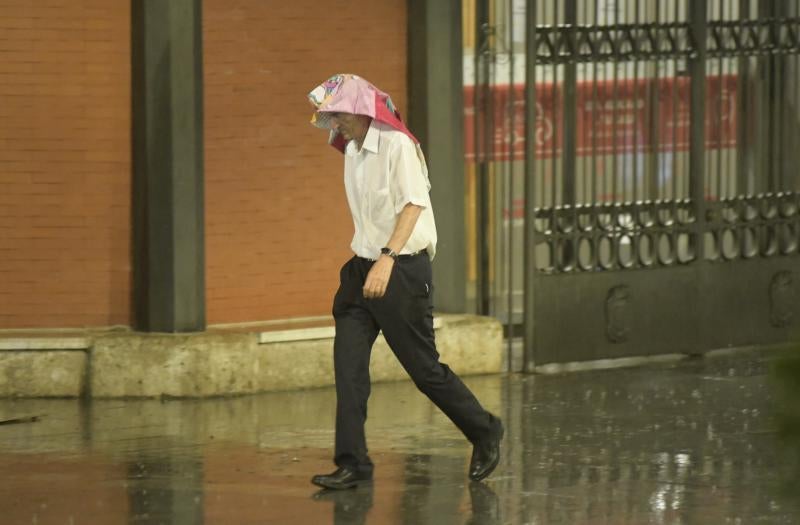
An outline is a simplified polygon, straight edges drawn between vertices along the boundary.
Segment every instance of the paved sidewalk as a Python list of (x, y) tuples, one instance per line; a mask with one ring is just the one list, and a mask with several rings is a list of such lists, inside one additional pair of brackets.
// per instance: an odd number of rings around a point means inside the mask
[(147, 401), (0, 400), (0, 421), (39, 416), (40, 420), (0, 425), (0, 522), (4, 524), (158, 524), (482, 524), (703, 524), (800, 523), (797, 485), (788, 481), (797, 461), (777, 440), (768, 354), (751, 352), (642, 368), (577, 373), (557, 376), (484, 376), (465, 380), (489, 409), (503, 417), (507, 429), (501, 464), (487, 483), (469, 484), (466, 473), (470, 449), (452, 425), (408, 382), (375, 385), (369, 407), (368, 439), (377, 474), (373, 486), (340, 493), (318, 492), (308, 481), (313, 474), (331, 470), (335, 396), (331, 388), (224, 399)]

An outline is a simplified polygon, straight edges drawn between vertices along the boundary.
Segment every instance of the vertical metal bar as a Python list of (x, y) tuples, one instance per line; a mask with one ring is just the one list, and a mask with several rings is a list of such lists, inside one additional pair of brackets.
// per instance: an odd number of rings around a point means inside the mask
[[(769, 116), (768, 145), (768, 154), (769, 164), (768, 171), (770, 178), (769, 192), (776, 192), (779, 188), (779, 165), (777, 161), (780, 154), (779, 149), (780, 149), (777, 124), (780, 109), (779, 104), (778, 81), (777, 75), (779, 58), (777, 54), (770, 54), (767, 59), (768, 69), (768, 94), (767, 101), (768, 107), (767, 112)], [(769, 11), (768, 17), (774, 21), (776, 15), (775, 2), (770, 2), (766, 7)]]
[[(582, 119), (582, 126), (580, 126), (580, 140), (579, 144), (580, 166), (581, 190), (578, 196), (578, 202), (585, 204), (589, 202), (590, 172), (590, 159), (585, 151), (585, 147), (589, 140), (588, 134), (589, 130), (584, 119)], [(583, 0), (580, 7), (580, 13), (579, 20), (582, 26), (588, 25), (588, 0)], [(580, 72), (581, 85), (585, 87), (588, 74), (589, 63), (582, 62)], [(579, 44), (576, 40), (576, 51), (582, 52)], [(582, 94), (586, 91), (581, 91), (580, 101), (586, 101)], [(585, 108), (581, 108), (582, 115), (585, 115)]]
[(498, 122), (496, 120), (496, 68), (497, 38), (495, 21), (496, 17), (491, 8), (495, 5), (494, 0), (487, 0), (488, 4), (487, 14), (486, 35), (487, 45), (484, 66), (486, 74), (485, 78), (486, 108), (486, 132), (484, 136), (485, 160), (485, 173), (481, 180), (482, 198), (481, 202), (483, 222), (481, 227), (483, 234), (483, 243), (481, 259), (481, 272), (483, 277), (481, 283), (482, 315), (493, 315), (494, 297), (493, 289), (492, 260), (495, 236), (492, 226), (493, 222), (492, 212), (494, 208), (493, 204), (495, 175), (497, 171), (498, 158), (496, 147), (496, 135)]
[(475, 0), (476, 47), (475, 58), (475, 119), (476, 138), (475, 142), (476, 164), (476, 204), (476, 301), (478, 314), (488, 313), (488, 289), (487, 262), (488, 253), (486, 224), (487, 220), (487, 213), (489, 157), (488, 141), (492, 134), (490, 124), (492, 119), (489, 113), (489, 64), (488, 57), (489, 45), (487, 0)]
[(535, 148), (536, 144), (536, 40), (537, 0), (526, 0), (526, 8), (525, 97), (525, 158), (524, 189), (525, 193), (524, 252), (524, 314), (523, 343), (524, 347), (523, 362), (524, 370), (532, 372), (535, 366), (537, 346), (535, 340), (536, 329), (535, 324), (535, 305), (536, 269), (535, 252), (536, 248), (535, 209), (536, 187), (534, 183), (536, 172)]
[[(591, 155), (588, 156), (591, 164), (591, 174), (590, 179), (591, 183), (590, 202), (592, 209), (592, 224), (596, 224), (596, 206), (598, 201), (597, 196), (597, 119), (598, 105), (597, 101), (598, 95), (598, 61), (597, 57), (592, 64), (592, 114), (591, 128), (589, 133), (591, 137)], [(594, 6), (594, 11), (593, 24), (596, 29), (599, 25), (599, 8), (597, 0)]]
[[(552, 65), (551, 105), (553, 113), (553, 139), (551, 147), (551, 166), (550, 211), (552, 224), (554, 228), (556, 223), (557, 189), (558, 185), (557, 152), (558, 137), (561, 130), (561, 126), (559, 126), (560, 117), (563, 118), (563, 112), (559, 103), (558, 94), (558, 65), (555, 60)], [(558, 27), (559, 15), (558, 2), (553, 7), (553, 27)], [(548, 9), (545, 6), (545, 20), (547, 20)]]
[[(539, 190), (536, 194), (538, 201), (534, 204), (539, 208), (545, 208), (547, 195), (546, 182), (547, 171), (545, 167), (545, 158), (536, 159), (539, 169), (539, 175), (537, 178), (539, 186)], [(546, 21), (546, 16), (545, 11), (547, 7), (547, 0), (544, 0), (543, 4), (541, 8), (543, 12), (540, 20)], [(536, 42), (534, 37), (534, 41), (530, 44), (530, 48), (535, 54), (536, 48)], [(537, 19), (539, 15), (538, 10), (533, 19)], [(535, 67), (536, 62), (535, 57), (532, 63)], [(539, 10), (538, 1), (536, 9)], [(531, 30), (534, 35), (535, 38), (535, 31)], [(535, 130), (533, 137), (536, 138)], [(544, 112), (544, 108), (542, 107), (542, 113)]]
[[(800, 160), (800, 153), (797, 146), (798, 118), (800, 118), (798, 114), (798, 105), (800, 98), (798, 91), (800, 91), (800, 60), (797, 54), (792, 55), (794, 74), (793, 90), (790, 91), (792, 98), (792, 107), (793, 111), (790, 114), (790, 132), (788, 135), (793, 142), (789, 147), (792, 152), (791, 166), (797, 166)], [(800, 192), (800, 172), (794, 170), (794, 182), (789, 182), (787, 188), (796, 192)], [(790, 16), (795, 17), (800, 16), (800, 1), (795, 0), (794, 8)]]
[[(723, 133), (723, 99), (724, 77), (723, 73), (724, 69), (724, 59), (721, 52), (717, 62), (717, 80), (718, 84), (717, 95), (717, 114), (716, 118), (717, 134), (717, 172), (716, 197), (718, 201), (724, 198), (723, 189), (723, 173), (722, 169), (723, 149), (723, 143), (722, 139)], [(719, 17), (720, 21), (724, 21), (724, 8), (725, 0), (718, 0), (720, 9)]]
[[(649, 153), (647, 167), (648, 190), (646, 194), (646, 198), (652, 201), (658, 199), (659, 183), (659, 174), (658, 170), (660, 155), (659, 146), (660, 142), (659, 129), (660, 88), (659, 83), (660, 75), (659, 71), (660, 61), (656, 59), (650, 62), (655, 75), (647, 78), (647, 91), (646, 100), (648, 105)], [(655, 0), (655, 26), (660, 27), (660, 20), (661, 0)]]
[[(780, 81), (781, 75), (780, 71), (783, 58), (781, 54), (777, 52), (771, 55), (771, 83), (770, 111), (772, 120), (771, 145), (772, 151), (770, 156), (772, 160), (771, 172), (773, 173), (774, 182), (771, 192), (779, 192), (781, 188), (781, 160), (783, 156), (781, 149), (781, 141), (780, 124), (782, 109), (782, 89)], [(772, 2), (771, 18), (773, 22), (777, 21), (780, 11), (780, 7), (778, 2)]]
[[(617, 145), (618, 129), (617, 131), (618, 119), (617, 111), (618, 105), (618, 91), (619, 69), (619, 56), (615, 55), (612, 59), (614, 68), (613, 75), (613, 84), (611, 100), (612, 104), (612, 174), (611, 202), (617, 201), (618, 156)], [(618, 35), (619, 19), (619, 5), (615, 1), (614, 8), (614, 33)], [(611, 212), (611, 221), (616, 222), (617, 218), (615, 212)]]
[[(681, 194), (684, 199), (691, 199), (690, 175), (691, 167), (691, 154), (686, 154), (682, 160), (682, 171), (683, 177), (681, 180)], [(691, 15), (691, 0), (683, 0), (685, 5), (684, 10), (684, 15), (689, 22)], [(689, 80), (689, 97), (691, 100), (691, 74), (690, 61), (687, 59), (686, 65), (687, 69), (686, 75)], [(691, 150), (691, 138), (689, 138), (689, 150)], [(688, 112), (688, 114), (691, 114), (691, 103)], [(690, 126), (689, 137), (691, 134), (691, 124)], [(689, 120), (691, 123), (691, 118)]]
[[(731, 100), (732, 93), (728, 92), (727, 106), (729, 113), (729, 129), (728, 140), (726, 146), (726, 154), (724, 158), (723, 172), (727, 175), (727, 191), (726, 195), (729, 199), (735, 197), (736, 167), (733, 160), (735, 153), (735, 141), (732, 146), (731, 141), (735, 139), (730, 132), (735, 132), (736, 115), (734, 110), (736, 102), (735, 98)], [(722, 75), (726, 78), (726, 86), (730, 86), (737, 73), (733, 58), (727, 57), (725, 64), (725, 70)], [(726, 0), (728, 3), (728, 23), (732, 23), (736, 18), (735, 0)]]
[[(772, 102), (775, 108), (775, 136), (775, 157), (777, 165), (775, 168), (776, 176), (776, 185), (774, 191), (779, 192), (784, 191), (786, 178), (785, 173), (787, 166), (785, 160), (786, 156), (786, 152), (784, 136), (786, 111), (785, 69), (786, 69), (787, 56), (779, 52), (774, 55), (775, 81), (775, 97)], [(787, 2), (776, 2), (773, 6), (774, 11), (773, 15), (776, 23), (780, 23), (785, 17)]]
[[(639, 66), (640, 58), (636, 54), (634, 57), (633, 109), (634, 107), (634, 135), (633, 174), (633, 202), (635, 203), (642, 200), (643, 188), (639, 188), (639, 159), (644, 150), (639, 131), (639, 96), (643, 93), (639, 85)], [(635, 2), (634, 13), (635, 26), (641, 27), (642, 21), (641, 19), (640, 2)], [(643, 69), (642, 78), (646, 78), (646, 69)], [(644, 130), (645, 123), (641, 126)], [(644, 185), (644, 178), (641, 183)]]
[[(602, 70), (603, 84), (602, 97), (604, 136), (605, 138), (602, 149), (603, 157), (603, 184), (602, 203), (608, 203), (609, 199), (613, 200), (614, 156), (614, 145), (613, 134), (611, 140), (608, 139), (608, 128), (610, 127), (613, 132), (614, 104), (613, 95), (611, 91), (610, 86), (613, 81), (613, 75), (609, 70), (615, 66), (615, 60), (613, 56), (610, 56), (608, 61), (604, 62)], [(604, 24), (607, 28), (613, 25), (613, 20), (606, 9), (604, 13)], [(611, 104), (610, 110), (612, 120), (609, 127), (608, 119), (609, 103)], [(609, 141), (611, 146), (609, 151)]]
[(690, 108), (690, 121), (689, 184), (694, 220), (693, 230), (696, 249), (696, 259), (700, 261), (705, 260), (703, 236), (706, 227), (704, 186), (705, 152), (704, 144), (705, 138), (705, 106), (706, 76), (707, 12), (707, 0), (691, 0), (690, 5), (690, 25), (697, 48), (689, 63), (691, 83)]
[[(729, 153), (730, 145), (728, 141), (728, 134), (727, 130), (730, 123), (726, 124), (722, 114), (721, 115), (721, 128), (720, 139), (724, 152), (721, 156), (721, 171), (723, 175), (720, 199), (726, 199), (731, 196), (732, 181), (733, 177), (730, 168)], [(721, 82), (720, 96), (726, 94), (725, 103), (723, 106), (723, 111), (730, 119), (728, 99), (728, 80), (729, 68), (733, 68), (730, 63), (730, 58), (725, 57), (722, 62), (720, 74)], [(723, 4), (721, 8), (721, 19), (724, 23), (732, 19), (733, 8), (731, 4), (732, 0), (721, 0)]]
[[(569, 207), (572, 222), (577, 221), (576, 212), (576, 182), (577, 176), (576, 163), (577, 115), (577, 63), (573, 59), (564, 65), (563, 97), (561, 102), (563, 118), (562, 172), (562, 204)], [(565, 0), (564, 23), (570, 27), (568, 36), (574, 47), (576, 42), (577, 10), (577, 0)], [(568, 239), (564, 238), (557, 248), (561, 260), (566, 266), (574, 257), (573, 243)]]
[(508, 370), (513, 371), (512, 364), (513, 318), (513, 290), (514, 250), (513, 233), (515, 217), (514, 202), (514, 174), (516, 138), (515, 117), (516, 110), (515, 103), (515, 90), (516, 90), (514, 69), (515, 65), (514, 34), (514, 0), (508, 0), (509, 69), (509, 94), (508, 98), (510, 134), (508, 162), (509, 168), (508, 193), (507, 205), (508, 213), (507, 242), (508, 249), (507, 274), (507, 356)]
[[(790, 60), (793, 55), (786, 54), (781, 56), (781, 97), (780, 101), (781, 107), (785, 109), (780, 113), (781, 123), (781, 156), (780, 160), (781, 164), (781, 182), (779, 190), (783, 192), (791, 189), (791, 183), (792, 173), (791, 169), (792, 147), (792, 143), (789, 125), (790, 109), (792, 106), (789, 101), (790, 92), (789, 89)], [(781, 20), (784, 21), (790, 16), (790, 7), (787, 2), (781, 8)]]
[[(791, 120), (792, 132), (789, 137), (796, 137), (798, 129), (798, 118), (800, 118), (798, 114), (798, 105), (800, 102), (800, 96), (797, 95), (800, 88), (800, 59), (796, 53), (793, 57), (795, 75), (794, 84), (794, 88), (791, 92), (793, 97), (793, 107), (794, 111), (791, 115)], [(790, 189), (800, 193), (800, 172), (795, 171), (794, 176), (794, 183), (789, 186)], [(793, 146), (791, 150), (793, 151), (792, 166), (797, 166), (800, 156), (797, 145), (796, 138)], [(795, 0), (793, 12), (791, 13), (792, 17), (796, 17), (800, 16), (800, 1)]]
[[(752, 156), (752, 152), (750, 140), (751, 116), (751, 108), (748, 102), (751, 98), (750, 89), (751, 80), (750, 59), (747, 55), (741, 55), (738, 59), (737, 90), (737, 147), (736, 180), (737, 191), (738, 195), (747, 195), (751, 192), (748, 182)], [(739, 0), (739, 9), (740, 31), (744, 29), (744, 21), (750, 17), (750, 0)]]
[[(598, 56), (593, 59), (592, 86), (592, 93), (591, 150), (590, 160), (591, 164), (591, 213), (590, 217), (591, 223), (591, 231), (590, 248), (592, 252), (590, 259), (592, 266), (596, 269), (599, 258), (598, 248), (600, 241), (598, 222), (598, 214), (599, 204), (598, 191), (602, 190), (598, 181), (598, 158), (597, 143), (598, 129), (597, 125), (599, 108), (598, 99), (598, 64), (601, 58)], [(594, 1), (593, 27), (598, 28), (600, 24), (599, 11), (599, 0)], [(605, 63), (602, 63), (602, 76), (605, 80)], [(605, 158), (603, 155), (603, 168), (601, 173), (605, 173)], [(603, 82), (603, 88), (605, 91), (605, 82)], [(576, 249), (580, 250), (580, 243)]]
[[(750, 166), (751, 170), (751, 176), (750, 185), (752, 194), (756, 194), (764, 190), (767, 171), (764, 166), (766, 156), (763, 151), (764, 137), (766, 133), (765, 127), (766, 117), (763, 105), (763, 95), (766, 83), (764, 57), (756, 54), (750, 61), (751, 72), (750, 107), (749, 112), (752, 117), (751, 127), (752, 131), (749, 131), (752, 161)], [(758, 20), (762, 15), (760, 4), (756, 3), (750, 6), (749, 17)]]
[[(711, 162), (713, 155), (713, 150), (707, 147), (704, 156), (704, 172), (705, 176), (704, 185), (704, 197), (713, 192), (714, 178), (714, 173), (712, 169)], [(711, 16), (711, 11), (718, 0), (711, 0), (712, 5), (707, 5), (706, 12), (706, 23), (709, 23)], [(709, 67), (714, 65), (714, 61), (708, 58), (705, 64), (706, 74), (706, 83), (709, 78)], [(713, 104), (709, 103), (706, 95), (706, 111), (712, 111), (716, 109)], [(705, 130), (710, 131), (713, 127), (713, 123), (709, 118)], [(705, 93), (708, 94), (708, 89), (706, 85)], [(713, 120), (713, 115), (710, 116)]]
[[(738, 128), (741, 124), (738, 119), (740, 115), (737, 114), (736, 109), (737, 100), (734, 95), (733, 99), (729, 101), (728, 107), (731, 112), (731, 118), (732, 132), (729, 136), (729, 141), (733, 141), (733, 144), (729, 144), (728, 152), (726, 162), (729, 183), (728, 190), (728, 195), (732, 198), (736, 196), (737, 168), (735, 160), (736, 156), (736, 139), (735, 134)], [(734, 83), (734, 79), (738, 80), (740, 73), (737, 67), (737, 63), (733, 57), (728, 57), (727, 62), (727, 71), (731, 78), (728, 86)], [(738, 12), (736, 8), (736, 2), (739, 0), (729, 0), (729, 18), (728, 22), (732, 23), (736, 21)]]
[[(758, 117), (758, 127), (756, 135), (758, 142), (757, 150), (758, 166), (755, 179), (755, 193), (773, 191), (773, 175), (770, 151), (773, 137), (770, 136), (772, 131), (771, 116), (770, 94), (772, 81), (771, 74), (772, 59), (770, 55), (762, 55), (757, 58), (758, 81), (756, 85), (756, 96), (757, 106), (755, 113)], [(758, 19), (769, 18), (771, 11), (771, 4), (761, 1), (755, 5)]]
[(473, 13), (474, 32), (473, 45), (474, 52), (473, 59), (473, 123), (474, 183), (475, 193), (474, 197), (475, 213), (474, 221), (475, 231), (475, 254), (471, 254), (475, 265), (475, 313), (481, 313), (480, 283), (482, 279), (480, 265), (480, 252), (482, 248), (482, 234), (480, 230), (481, 220), (479, 203), (481, 198), (480, 192), (481, 166), (481, 131), (483, 126), (481, 116), (481, 95), (480, 80), (481, 58), (483, 43), (482, 31), (483, 7), (484, 0), (474, 0)]
[[(671, 196), (672, 208), (672, 213), (675, 214), (675, 203), (678, 198), (678, 192), (679, 162), (678, 137), (677, 133), (678, 125), (678, 105), (680, 100), (679, 95), (679, 78), (678, 56), (674, 56), (672, 60), (673, 66), (672, 86), (671, 90), (672, 102), (672, 148), (671, 152), (672, 158), (671, 174), (672, 180), (672, 192)], [(674, 22), (679, 22), (679, 1), (675, 0)]]

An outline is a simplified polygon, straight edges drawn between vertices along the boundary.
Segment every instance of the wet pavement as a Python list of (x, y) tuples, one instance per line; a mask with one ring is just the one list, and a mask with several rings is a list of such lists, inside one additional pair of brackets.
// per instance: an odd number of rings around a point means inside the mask
[(409, 383), (375, 384), (369, 406), (368, 439), (376, 468), (374, 485), (344, 492), (319, 492), (308, 481), (313, 474), (331, 470), (335, 397), (332, 388), (227, 399), (122, 401), (0, 400), (0, 421), (40, 416), (40, 421), (0, 425), (0, 523), (5, 524), (388, 524), (703, 524), (800, 523), (799, 488), (789, 480), (797, 460), (776, 437), (775, 394), (769, 374), (771, 354), (750, 352), (641, 368), (577, 373), (558, 376), (496, 376), (465, 379), (487, 408), (503, 417), (507, 429), (500, 466), (485, 483), (469, 483), (466, 474), (470, 447), (451, 424)]

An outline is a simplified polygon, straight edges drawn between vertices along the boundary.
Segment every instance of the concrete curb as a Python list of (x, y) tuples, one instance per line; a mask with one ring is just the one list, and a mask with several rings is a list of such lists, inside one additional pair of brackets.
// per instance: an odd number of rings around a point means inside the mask
[[(237, 395), (328, 386), (333, 384), (332, 350), (333, 344), (333, 326), (322, 326), (275, 330), (254, 325), (242, 330), (211, 329), (202, 333), (172, 334), (98, 330), (75, 334), (0, 334), (0, 397), (85, 397), (106, 398), (141, 397), (200, 397)], [(496, 319), (469, 315), (442, 315), (435, 318), (437, 345), (442, 360), (460, 375), (499, 373), (502, 369), (502, 327)], [(393, 381), (408, 378), (380, 335), (372, 353), (370, 370), (373, 381)]]

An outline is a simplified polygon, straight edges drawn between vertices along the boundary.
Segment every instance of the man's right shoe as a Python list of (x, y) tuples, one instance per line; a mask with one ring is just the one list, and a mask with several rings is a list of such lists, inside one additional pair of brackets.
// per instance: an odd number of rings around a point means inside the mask
[(483, 443), (477, 443), (474, 445), (469, 472), (469, 478), (474, 481), (480, 481), (489, 476), (499, 463), (500, 453), (500, 443), (504, 434), (504, 428), (501, 421), (497, 419), (497, 424), (493, 430), (487, 442)]
[(340, 467), (331, 474), (323, 475), (317, 475), (312, 478), (311, 482), (316, 485), (324, 488), (336, 490), (349, 489), (372, 481), (372, 473), (367, 473), (359, 472), (348, 467)]

